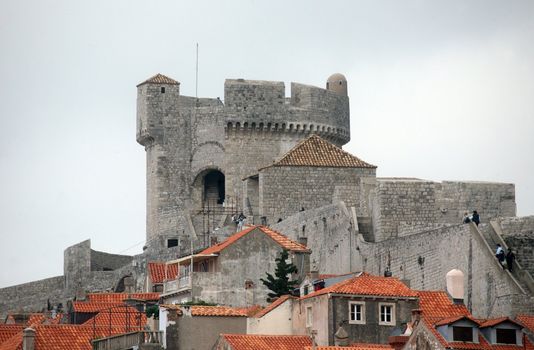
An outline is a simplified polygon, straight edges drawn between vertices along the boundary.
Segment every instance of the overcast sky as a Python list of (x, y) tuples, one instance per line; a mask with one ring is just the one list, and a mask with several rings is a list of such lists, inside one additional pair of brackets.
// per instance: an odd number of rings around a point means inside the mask
[(195, 95), (195, 44), (200, 44), (199, 96), (223, 98), (224, 78), (294, 81), (324, 87), (327, 76), (338, 71), (348, 78), (351, 107), (351, 142), (343, 148), (378, 167), (377, 176), (416, 177), (433, 180), (479, 180), (515, 183), (518, 215), (534, 215), (534, 1), (468, 0), (271, 1), (72, 1), (48, 1), (0, 0), (0, 283), (0, 287), (63, 274), (63, 249), (90, 237), (93, 249), (126, 254), (140, 253), (145, 237), (145, 151), (135, 140), (136, 84), (159, 72), (180, 81), (183, 95)]

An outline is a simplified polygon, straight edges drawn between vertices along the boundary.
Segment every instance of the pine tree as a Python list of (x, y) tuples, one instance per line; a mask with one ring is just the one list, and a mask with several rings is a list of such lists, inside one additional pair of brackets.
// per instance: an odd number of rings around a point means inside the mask
[(298, 283), (298, 281), (289, 279), (291, 274), (298, 272), (296, 266), (291, 263), (288, 264), (286, 260), (287, 260), (289, 255), (287, 250), (283, 250), (278, 258), (275, 259), (276, 263), (275, 276), (274, 276), (267, 272), (267, 279), (260, 279), (264, 285), (268, 287), (272, 292), (267, 294), (270, 298), (281, 297), (279, 296), (290, 294), (293, 289)]

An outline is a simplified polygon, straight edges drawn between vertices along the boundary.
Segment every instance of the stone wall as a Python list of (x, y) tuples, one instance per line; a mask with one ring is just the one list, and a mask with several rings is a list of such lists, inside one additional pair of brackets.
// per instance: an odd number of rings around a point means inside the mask
[(529, 216), (527, 217), (519, 217), (503, 218), (499, 220), (502, 231), (503, 238), (509, 248), (512, 248), (515, 252), (517, 262), (533, 276), (534, 276), (534, 216)]
[(335, 197), (344, 201), (350, 206), (355, 206), (357, 214), (361, 215), (367, 212), (366, 200), (361, 200), (361, 195), (363, 191), (362, 178), (373, 178), (375, 174), (375, 169), (320, 167), (307, 167), (277, 166), (263, 169), (259, 176), (259, 195), (260, 215), (267, 217), (267, 223), (273, 223), (299, 212), (302, 208), (309, 209), (321, 207), (332, 203)]
[(406, 236), (427, 229), (432, 229), (444, 225), (461, 223), (465, 212), (478, 211), (482, 220), (487, 222), (491, 219), (502, 216), (515, 216), (515, 189), (514, 184), (477, 182), (453, 182), (449, 181), (437, 182), (406, 178), (378, 178), (375, 191), (371, 193), (370, 197), (374, 231), (374, 241), (380, 241), (395, 237)]
[(353, 224), (349, 211), (343, 202), (339, 202), (319, 208), (307, 210), (303, 212), (299, 212), (278, 223), (270, 226), (275, 230), (283, 234), (296, 241), (304, 238), (308, 247), (312, 252), (310, 258), (310, 269), (325, 274), (342, 274), (351, 271), (361, 271), (361, 260), (351, 253), (357, 244), (357, 237), (354, 231)]
[(66, 301), (64, 293), (65, 283), (63, 276), (54, 277), (8, 287), (0, 289), (0, 319), (4, 319), (8, 312), (40, 312), (47, 309), (47, 302), (50, 301), (51, 305), (56, 306), (60, 303), (66, 308)]
[(409, 281), (410, 287), (417, 290), (445, 290), (445, 276), (448, 271), (455, 268), (464, 272), (465, 298), (466, 305), (476, 317), (485, 318), (503, 315), (514, 315), (518, 312), (534, 312), (532, 299), (522, 293), (507, 271), (503, 270), (493, 255), (493, 248), (487, 245), (473, 224), (461, 224), (456, 226), (445, 227), (403, 237), (393, 238), (376, 244), (359, 241), (353, 253), (362, 259), (363, 270), (373, 274), (382, 275), (389, 264), (394, 276)]
[(112, 271), (120, 268), (132, 262), (132, 256), (114, 254), (98, 251), (90, 249), (91, 271)]

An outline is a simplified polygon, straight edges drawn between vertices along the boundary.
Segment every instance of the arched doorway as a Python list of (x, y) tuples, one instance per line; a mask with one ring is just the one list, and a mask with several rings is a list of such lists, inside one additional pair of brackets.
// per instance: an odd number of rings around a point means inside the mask
[(211, 170), (205, 174), (203, 181), (204, 185), (203, 192), (203, 200), (205, 203), (216, 204), (223, 204), (225, 197), (225, 177), (223, 173), (217, 170)]

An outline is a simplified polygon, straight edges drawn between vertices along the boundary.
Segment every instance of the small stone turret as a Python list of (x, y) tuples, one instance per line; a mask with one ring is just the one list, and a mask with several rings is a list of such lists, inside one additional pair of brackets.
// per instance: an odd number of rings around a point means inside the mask
[(178, 115), (179, 91), (179, 87), (180, 83), (172, 79), (161, 74), (158, 74), (137, 85), (138, 94), (137, 99), (137, 142), (145, 146), (156, 139), (162, 138), (164, 125), (164, 117), (171, 115)]
[(336, 73), (332, 75), (327, 79), (326, 88), (327, 90), (332, 91), (344, 96), (348, 96), (347, 80), (346, 80), (345, 76), (339, 73)]

